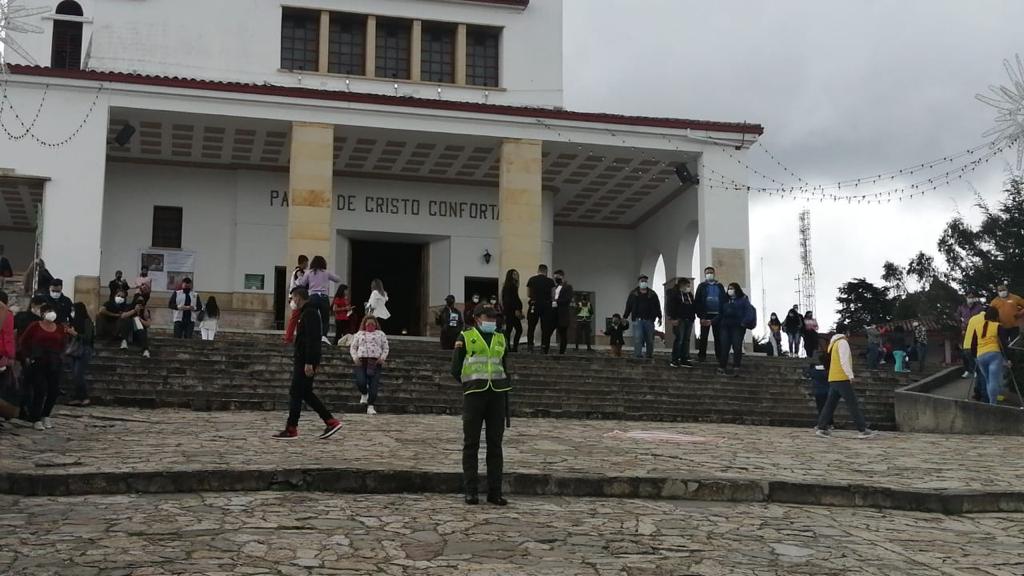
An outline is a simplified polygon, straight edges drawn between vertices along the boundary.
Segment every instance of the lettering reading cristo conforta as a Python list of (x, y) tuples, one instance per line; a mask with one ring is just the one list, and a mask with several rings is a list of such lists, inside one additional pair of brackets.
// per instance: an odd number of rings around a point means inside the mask
[[(371, 196), (359, 197), (355, 195), (337, 194), (336, 199), (336, 207), (338, 211), (358, 213), (403, 216), (427, 216), (439, 218), (485, 220), (497, 221), (499, 217), (498, 205), (491, 203), (458, 201), (450, 200), (429, 200), (425, 202), (417, 199), (382, 196)], [(281, 207), (289, 207), (289, 191), (270, 190), (270, 206)]]

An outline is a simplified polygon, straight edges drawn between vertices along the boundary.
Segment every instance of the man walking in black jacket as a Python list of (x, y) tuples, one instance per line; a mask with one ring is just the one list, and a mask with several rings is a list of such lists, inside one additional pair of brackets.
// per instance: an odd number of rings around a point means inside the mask
[(313, 386), (315, 374), (321, 362), (321, 320), (318, 306), (310, 303), (307, 288), (297, 287), (291, 290), (291, 308), (300, 312), (294, 343), (293, 370), (290, 397), (289, 415), (285, 429), (272, 437), (285, 440), (298, 438), (297, 428), (303, 401), (315, 411), (325, 423), (325, 428), (318, 438), (323, 439), (331, 437), (340, 429), (341, 425), (313, 392)]
[[(527, 334), (527, 341), (528, 351), (533, 351), (534, 345), (534, 336), (538, 321), (541, 325), (542, 344), (546, 353), (550, 343), (550, 337), (549, 328), (553, 333), (555, 316), (552, 306), (553, 295), (556, 286), (554, 280), (548, 277), (548, 267), (542, 263), (538, 268), (538, 273), (529, 279), (527, 283), (529, 306)], [(549, 334), (545, 344), (544, 333)]]
[(632, 335), (634, 347), (634, 357), (639, 358), (644, 357), (644, 347), (646, 347), (646, 358), (653, 358), (655, 323), (661, 324), (662, 314), (660, 300), (656, 293), (649, 289), (648, 275), (641, 275), (638, 279), (638, 287), (629, 294), (623, 316), (624, 319), (631, 319), (633, 328)]

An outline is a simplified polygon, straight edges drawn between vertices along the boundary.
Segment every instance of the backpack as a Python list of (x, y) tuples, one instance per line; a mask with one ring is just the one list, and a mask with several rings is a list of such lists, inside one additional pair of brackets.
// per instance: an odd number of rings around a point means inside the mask
[(752, 305), (748, 305), (747, 310), (745, 315), (742, 321), (742, 327), (746, 329), (751, 330), (755, 329), (757, 325), (757, 313), (756, 308)]

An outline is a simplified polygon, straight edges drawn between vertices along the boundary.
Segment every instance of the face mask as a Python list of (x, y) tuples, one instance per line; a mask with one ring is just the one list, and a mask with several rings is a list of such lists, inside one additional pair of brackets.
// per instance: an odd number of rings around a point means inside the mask
[(494, 322), (485, 321), (480, 323), (479, 326), (480, 331), (484, 333), (494, 333), (496, 330), (496, 323)]
[(57, 319), (57, 315), (56, 313), (51, 311), (52, 312), (48, 312), (44, 315), (44, 319), (49, 322), (53, 322)]
[(689, 286), (686, 286), (682, 287), (682, 292), (686, 294), (688, 294), (692, 292), (692, 288)]
[(1007, 298), (1008, 296), (1008, 291), (999, 291), (998, 295), (999, 295), (1000, 298)]
[(454, 305), (454, 301), (450, 301), (446, 300), (446, 305), (450, 307)]
[(291, 310), (298, 310), (298, 306), (296, 302), (294, 301), (290, 301), (290, 306)]
[(125, 298), (119, 296), (114, 298), (114, 300), (116, 304), (122, 304), (125, 302)]
[(730, 297), (734, 297), (735, 295), (735, 290), (731, 289), (728, 289), (727, 292)]
[(563, 280), (563, 278), (561, 277), (555, 277), (554, 281), (555, 279), (556, 284), (562, 284)]
[(705, 278), (707, 281), (711, 281), (715, 279), (715, 275), (710, 273), (706, 274), (705, 273)]
[(75, 317), (75, 313), (73, 310), (70, 314), (70, 319), (74, 319)]
[(368, 324), (364, 329), (365, 332), (372, 333), (376, 331), (377, 331), (377, 326), (372, 324)]
[(61, 291), (52, 291), (51, 289), (50, 293), (50, 297), (53, 299), (58, 299), (61, 297), (62, 293)]
[(648, 282), (644, 281), (643, 281), (639, 283), (639, 288), (643, 289), (647, 289), (648, 287)]
[(143, 272), (140, 273), (140, 276), (143, 277), (143, 278), (148, 276), (148, 272), (143, 271)]
[(480, 300), (479, 297), (473, 297), (472, 300), (475, 303), (479, 303)]

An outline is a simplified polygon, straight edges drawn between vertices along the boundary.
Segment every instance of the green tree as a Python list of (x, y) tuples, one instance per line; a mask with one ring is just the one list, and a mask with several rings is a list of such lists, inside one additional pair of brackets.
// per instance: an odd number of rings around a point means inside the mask
[(894, 297), (901, 297), (907, 293), (906, 280), (906, 274), (902, 267), (890, 261), (886, 261), (883, 265), (882, 281), (886, 283), (887, 291)]
[(959, 214), (949, 222), (938, 242), (938, 248), (948, 264), (952, 282), (964, 291), (976, 291), (980, 294), (992, 294), (996, 285), (1005, 280), (1016, 290), (1024, 290), (1024, 176), (1016, 175), (1008, 180), (1005, 190), (1005, 196), (994, 209), (981, 198), (976, 200), (983, 217), (982, 222), (976, 227), (971, 226)]
[(839, 287), (837, 301), (840, 308), (836, 310), (840, 322), (846, 323), (852, 330), (860, 330), (869, 324), (890, 322), (892, 318), (892, 301), (889, 294), (889, 289), (876, 286), (864, 278), (855, 278)]
[(921, 251), (911, 259), (905, 269), (907, 277), (914, 279), (918, 284), (922, 290), (927, 291), (934, 280), (941, 278), (941, 274), (935, 265), (935, 258)]

